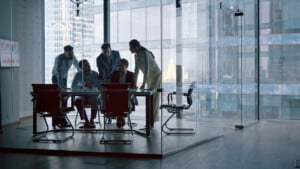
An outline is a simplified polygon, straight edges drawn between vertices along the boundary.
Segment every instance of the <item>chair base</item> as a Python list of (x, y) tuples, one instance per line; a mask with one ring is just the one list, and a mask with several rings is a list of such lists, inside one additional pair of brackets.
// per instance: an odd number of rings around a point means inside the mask
[(32, 138), (32, 141), (35, 142), (50, 142), (57, 143), (61, 143), (73, 138), (73, 135), (59, 139), (51, 139), (47, 138), (47, 134), (43, 135), (37, 135)]
[(103, 141), (101, 138), (100, 143), (101, 144), (131, 144), (132, 142), (132, 140), (107, 140), (103, 139)]
[(59, 129), (49, 130), (49, 126), (47, 121), (46, 118), (46, 117), (50, 117), (42, 114), (42, 117), (46, 125), (46, 131), (39, 132), (33, 135), (32, 140), (34, 142), (46, 142), (61, 143), (73, 138), (75, 130), (71, 122), (67, 116), (60, 116), (63, 117), (67, 120), (70, 125), (71, 123), (72, 133), (70, 136), (62, 137), (64, 138), (51, 139), (47, 138), (47, 136), (49, 133), (53, 133), (65, 131), (64, 129)]
[[(105, 115), (104, 118), (104, 129), (101, 140), (100, 139), (100, 144), (131, 144), (133, 141), (133, 135), (134, 133), (131, 121), (130, 116), (127, 116), (128, 120), (128, 124), (130, 129), (128, 130), (121, 130), (123, 129), (117, 130), (107, 130), (106, 127), (107, 123), (106, 121), (107, 117)], [(126, 132), (124, 133), (130, 132), (131, 136), (131, 139), (125, 139), (119, 140), (121, 139), (115, 139), (111, 140), (109, 139), (105, 139), (105, 136), (106, 132)]]
[(166, 134), (167, 135), (195, 135), (196, 131), (194, 128), (173, 128), (168, 126), (168, 123), (171, 119), (176, 113), (172, 113), (172, 115), (163, 123), (162, 128), (162, 132)]

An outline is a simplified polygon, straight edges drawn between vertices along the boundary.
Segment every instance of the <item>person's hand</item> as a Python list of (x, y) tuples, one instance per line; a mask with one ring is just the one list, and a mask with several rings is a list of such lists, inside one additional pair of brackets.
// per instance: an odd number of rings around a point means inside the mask
[(92, 88), (93, 87), (92, 83), (88, 82), (87, 81), (84, 85), (84, 87), (88, 88)]

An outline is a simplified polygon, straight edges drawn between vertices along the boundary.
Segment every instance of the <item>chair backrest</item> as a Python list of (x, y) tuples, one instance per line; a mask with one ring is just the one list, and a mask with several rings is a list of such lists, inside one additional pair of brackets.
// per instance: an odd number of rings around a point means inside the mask
[(190, 85), (189, 90), (188, 88), (187, 97), (186, 95), (188, 106), (187, 105), (186, 109), (190, 108), (193, 103), (193, 101), (192, 97), (193, 91), (195, 87), (196, 82), (192, 82)]
[(131, 107), (130, 97), (129, 84), (125, 83), (127, 84), (105, 84), (101, 85), (101, 109), (102, 113), (112, 113), (131, 112), (132, 105)]
[(107, 84), (101, 84), (101, 88), (104, 89), (127, 89), (131, 86), (130, 85), (129, 83), (111, 83)]
[(32, 94), (33, 98), (34, 106), (34, 111), (37, 113), (46, 112), (51, 113), (55, 113), (60, 112), (61, 108), (61, 103), (59, 89), (58, 85), (54, 84), (32, 84), (33, 90)]

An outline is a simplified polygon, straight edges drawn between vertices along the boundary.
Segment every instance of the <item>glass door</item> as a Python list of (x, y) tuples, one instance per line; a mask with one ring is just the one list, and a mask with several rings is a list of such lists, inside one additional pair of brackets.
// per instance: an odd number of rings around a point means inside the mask
[[(220, 12), (218, 20), (218, 35), (217, 66), (218, 80), (217, 85), (218, 91), (218, 111), (222, 112), (223, 117), (225, 124), (232, 125), (232, 122), (236, 128), (241, 128), (246, 125), (251, 124), (255, 119), (257, 86), (255, 82), (256, 73), (255, 68), (255, 58), (256, 54), (254, 41), (255, 37), (253, 25), (254, 25), (254, 0), (252, 5), (248, 0), (247, 2), (241, 1), (220, 1)], [(249, 21), (244, 18), (253, 19)]]

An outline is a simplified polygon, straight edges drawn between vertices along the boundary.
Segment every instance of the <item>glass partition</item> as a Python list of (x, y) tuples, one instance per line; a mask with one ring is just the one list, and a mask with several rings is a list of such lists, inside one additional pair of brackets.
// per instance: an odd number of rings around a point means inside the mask
[(219, 80), (218, 85), (220, 93), (220, 99), (219, 101), (220, 105), (219, 110), (224, 113), (223, 116), (224, 120), (232, 121), (236, 127), (252, 124), (256, 120), (257, 102), (256, 66), (255, 65), (257, 59), (255, 32), (256, 25), (255, 18), (255, 8), (256, 6), (255, 1), (220, 1), (219, 33), (218, 56)]
[(299, 80), (298, 76), (299, 68), (298, 64), (299, 60), (299, 27), (300, 29), (299, 20), (299, 1), (293, 0), (289, 1), (277, 0), (264, 0), (260, 2), (260, 9), (259, 7), (260, 15), (259, 21), (260, 27), (260, 66), (260, 104), (261, 102), (260, 111), (261, 119), (269, 119), (292, 120), (299, 119), (299, 104), (300, 106), (299, 97)]
[[(164, 0), (162, 5), (163, 35), (163, 54), (162, 58), (163, 82), (162, 86), (164, 90), (162, 97), (162, 103), (165, 104), (168, 102), (167, 98), (169, 93), (177, 90), (176, 81), (176, 74), (178, 65), (182, 65), (182, 92), (187, 93), (191, 84), (195, 81), (195, 88), (192, 95), (193, 104), (187, 109), (183, 109), (181, 117), (176, 115), (167, 123), (170, 128), (191, 128), (195, 129), (195, 134), (180, 134), (172, 135), (176, 130), (166, 131), (162, 133), (163, 149), (163, 154), (167, 154), (177, 151), (183, 150), (193, 145), (197, 145), (209, 141), (216, 139), (222, 135), (222, 117), (217, 110), (218, 98), (216, 90), (215, 64), (215, 51), (216, 39), (213, 35), (217, 29), (214, 29), (212, 24), (217, 16), (213, 15), (217, 12), (217, 5), (211, 1), (200, 1), (194, 0), (182, 1), (181, 9), (176, 9), (176, 5), (175, 1), (168, 1)], [(162, 110), (162, 124), (166, 122), (171, 114), (168, 110)], [(176, 98), (182, 97), (182, 104), (188, 104), (185, 96), (179, 96), (176, 94), (173, 99), (173, 104), (178, 103)], [(179, 130), (178, 133), (188, 133), (192, 131)], [(178, 57), (182, 57), (182, 63), (178, 62)], [(180, 10), (182, 15), (178, 16)], [(177, 29), (182, 29), (179, 33)], [(178, 51), (178, 45), (180, 48)]]
[[(299, 72), (300, 17), (298, 13), (300, 6), (299, 0), (187, 0), (181, 1), (181, 24), (177, 24), (176, 0), (110, 0), (110, 40), (113, 50), (119, 50), (121, 58), (126, 58), (129, 62), (128, 70), (133, 72), (135, 67), (134, 55), (129, 51), (128, 41), (135, 39), (152, 52), (162, 72), (162, 80), (159, 105), (168, 103), (168, 93), (178, 91), (176, 80), (178, 64), (182, 69), (182, 86), (183, 96), (173, 96), (172, 105), (181, 99), (186, 106), (189, 102), (186, 96), (192, 83), (196, 81), (191, 98), (194, 104), (182, 111), (182, 116), (176, 115), (169, 121), (169, 127), (182, 128), (195, 128), (195, 135), (170, 135), (161, 129), (172, 113), (165, 109), (160, 110), (160, 119), (153, 124), (149, 137), (138, 133), (145, 133), (147, 104), (150, 104), (144, 96), (137, 96), (138, 104), (131, 116), (135, 132), (132, 145), (103, 145), (99, 143), (103, 129), (103, 115), (100, 114), (101, 123), (92, 131), (86, 132), (79, 128), (83, 122), (78, 116), (76, 107), (68, 115), (73, 125), (78, 122), (73, 141), (47, 146), (46, 149), (57, 150), (62, 149), (98, 153), (135, 154), (139, 156), (160, 157), (218, 138), (223, 135), (224, 128), (237, 128), (253, 124), (258, 119), (299, 120), (300, 100)], [(15, 0), (6, 0), (0, 7), (1, 11), (0, 20), (4, 22), (0, 30), (1, 82), (1, 108), (0, 121), (5, 125), (21, 121), (20, 127), (11, 129), (22, 139), (8, 138), (17, 147), (33, 149), (45, 149), (45, 144), (32, 142), (31, 138), (32, 126), (31, 116), (32, 112), (32, 84), (37, 83), (51, 84), (55, 57), (63, 53), (64, 45), (72, 45), (77, 60), (88, 59), (92, 70), (98, 72), (96, 58), (101, 52), (101, 46), (104, 40), (103, 0), (90, 0), (82, 2), (78, 7), (70, 0), (23, 1)], [(67, 88), (71, 88), (74, 77), (78, 71), (73, 65), (68, 74)], [(140, 73), (137, 86), (141, 86), (144, 75)], [(115, 118), (109, 128), (117, 130)], [(44, 127), (43, 121), (39, 118), (37, 127)], [(91, 108), (86, 108), (87, 116), (91, 115)], [(178, 26), (180, 25), (181, 35), (177, 36)], [(70, 97), (67, 104), (72, 105)], [(22, 137), (28, 138), (26, 143)], [(52, 119), (48, 119), (50, 126)]]
[[(102, 53), (101, 46), (104, 42), (103, 37), (103, 1), (90, 0), (79, 4), (80, 16), (75, 17), (76, 6), (69, 1), (46, 1), (47, 10), (46, 21), (46, 25), (52, 24), (58, 22), (59, 25), (70, 25), (69, 30), (53, 27), (47, 27), (46, 38), (46, 42), (51, 42), (55, 40), (50, 35), (54, 32), (59, 33), (55, 38), (59, 39), (54, 51), (52, 46), (48, 45), (46, 49), (46, 62), (53, 63), (56, 55), (63, 51), (63, 46), (69, 44), (74, 46), (74, 53), (78, 60), (85, 59), (89, 61), (92, 70), (98, 72), (96, 58)], [(132, 39), (138, 39), (144, 47), (148, 49), (154, 54), (156, 62), (161, 66), (160, 22), (155, 20), (160, 18), (160, 3), (154, 2), (141, 3), (140, 1), (110, 1), (110, 35), (111, 49), (119, 51), (121, 58), (127, 59), (129, 63), (128, 70), (133, 72), (135, 67), (134, 56), (129, 50), (129, 41)], [(153, 128), (149, 137), (140, 133), (145, 133), (146, 117), (148, 107), (151, 106), (147, 100), (147, 95), (140, 94), (136, 94), (138, 103), (131, 115), (131, 120), (136, 133), (133, 138), (133, 143), (130, 145), (97, 145), (97, 151), (105, 153), (120, 153), (142, 155), (147, 154), (161, 156), (162, 152), (161, 138), (160, 121), (155, 123)], [(99, 133), (93, 133), (95, 139), (93, 144), (99, 144), (104, 127), (103, 120), (103, 116), (101, 113), (101, 126), (97, 125), (96, 129)], [(73, 66), (68, 76), (68, 87), (70, 88), (75, 74), (78, 72)], [(111, 123), (106, 126), (111, 130), (118, 130), (117, 125), (117, 120), (113, 118)], [(53, 65), (50, 63), (49, 68), (45, 70), (46, 77), (51, 76), (51, 69)], [(113, 138), (120, 139), (118, 134), (108, 133), (108, 138)], [(70, 118), (77, 119), (77, 111), (75, 107), (75, 111), (70, 114)], [(143, 75), (140, 73), (137, 86), (141, 86), (142, 79)], [(49, 10), (53, 8), (57, 9), (57, 13), (54, 13)], [(56, 16), (53, 19), (47, 16), (51, 14)], [(46, 79), (46, 83), (51, 83), (51, 79)], [(90, 113), (90, 109), (86, 109), (88, 117)], [(118, 101), (114, 104), (119, 107)], [(77, 126), (76, 130), (82, 131)], [(53, 55), (49, 56), (52, 51)], [(126, 124), (124, 128), (128, 128)], [(64, 39), (63, 44), (61, 39)], [(51, 52), (47, 53), (48, 49)], [(84, 74), (82, 77), (85, 78)]]
[[(122, 58), (126, 58), (129, 62), (128, 70), (134, 73), (135, 63), (134, 54), (131, 53), (129, 49), (129, 41), (132, 39), (137, 39), (141, 44), (141, 45), (149, 50), (153, 53), (156, 62), (161, 68), (161, 42), (160, 9), (160, 0), (150, 1), (119, 1), (110, 1), (110, 6), (111, 10), (110, 13), (111, 17), (110, 28), (110, 33), (112, 48), (119, 51)], [(145, 136), (136, 133), (134, 138), (135, 140), (133, 144), (140, 144), (140, 149), (135, 153), (141, 154), (141, 153), (161, 155), (162, 154), (161, 129), (160, 131), (161, 121), (154, 122), (154, 126), (149, 137)], [(138, 104), (135, 108), (135, 112), (133, 112), (131, 117), (133, 122), (136, 124), (135, 129), (144, 133), (145, 124), (146, 116), (145, 112), (147, 108), (147, 101), (145, 97), (137, 96)], [(138, 76), (137, 87), (141, 86), (143, 79), (143, 73), (140, 71)]]

